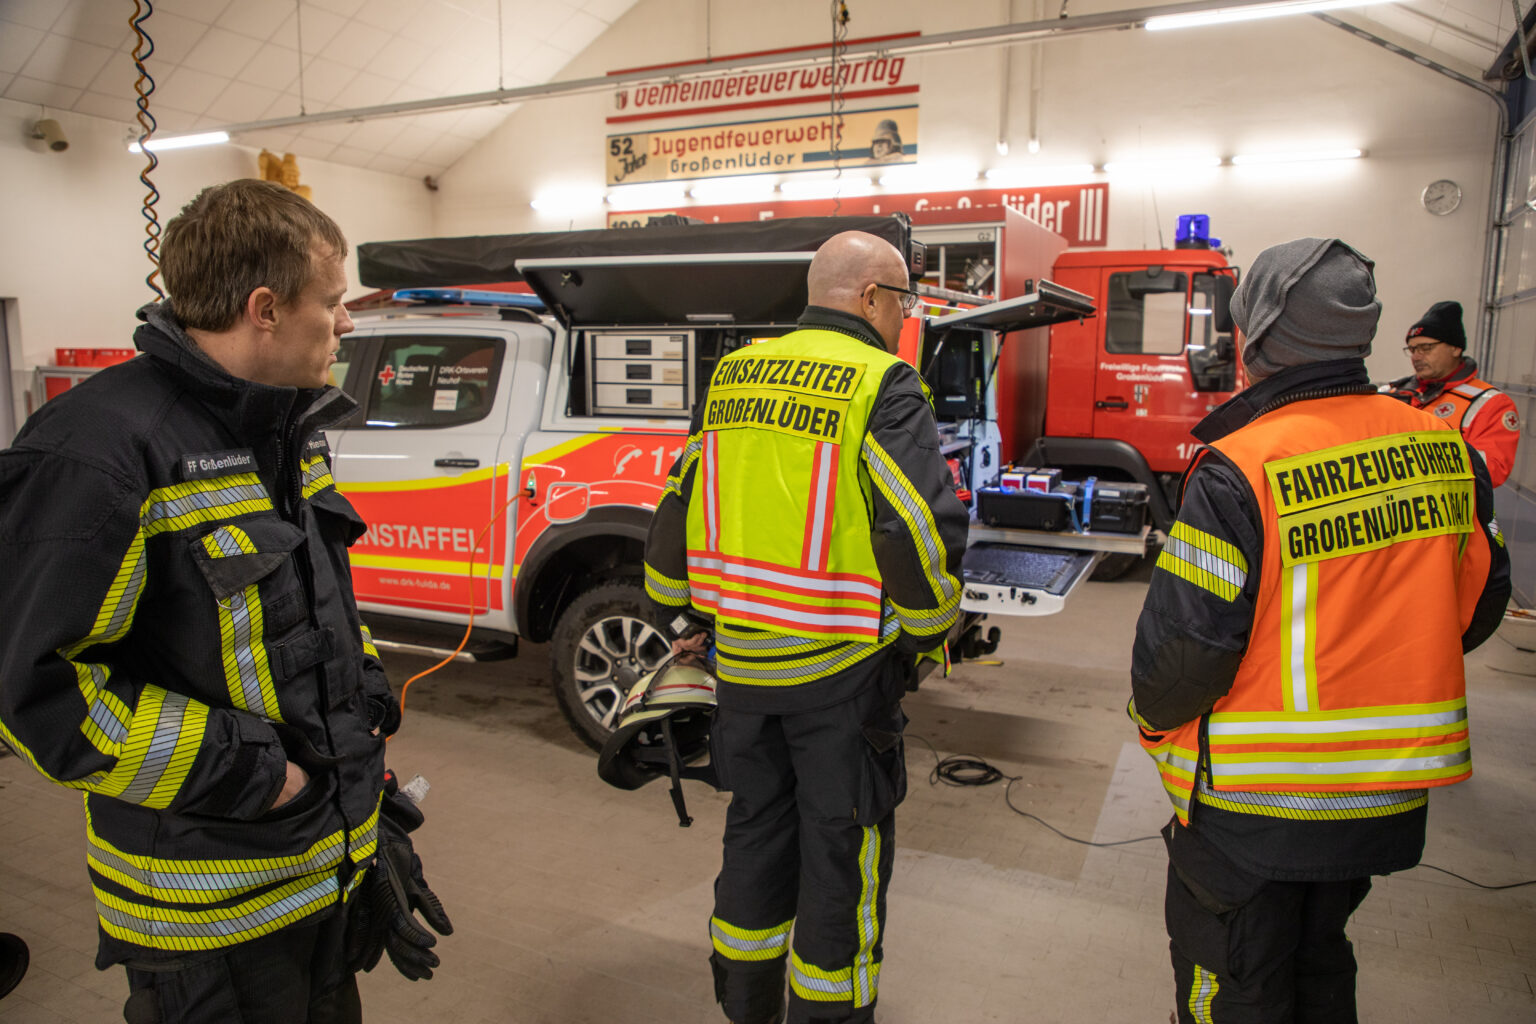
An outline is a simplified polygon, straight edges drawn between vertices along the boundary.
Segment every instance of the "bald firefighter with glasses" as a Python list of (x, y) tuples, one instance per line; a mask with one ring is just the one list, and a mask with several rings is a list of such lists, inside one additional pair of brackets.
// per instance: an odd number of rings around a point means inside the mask
[(1375, 393), (1364, 367), (1379, 315), (1371, 262), (1338, 239), (1301, 238), (1263, 251), (1232, 299), (1233, 316), (1247, 340), (1243, 357), (1252, 385), (1212, 412), (1192, 433), (1205, 444), (1186, 475), (1180, 511), (1152, 575), (1133, 650), (1131, 712), (1176, 813), (1163, 832), (1170, 856), (1165, 908), (1181, 1023), (1293, 1022), (1354, 1023), (1356, 962), (1344, 925), (1371, 889), (1370, 877), (1416, 866), (1424, 849), (1429, 789), (1461, 782), (1471, 774), (1463, 653), (1492, 635), (1510, 592), (1509, 561), (1492, 514), (1492, 491), (1483, 461), (1450, 422)]
[(915, 303), (904, 259), (892, 246), (868, 233), (844, 232), (822, 245), (808, 271), (809, 304), (792, 334), (736, 351), (722, 359), (694, 416), (689, 440), (670, 476), (650, 530), (645, 557), (646, 589), (669, 620), (681, 614), (712, 625), (719, 681), (713, 756), (722, 787), (732, 792), (711, 929), (716, 997), (734, 1024), (765, 1024), (785, 1020), (784, 971), (789, 966), (789, 1022), (872, 1022), (882, 956), (886, 901), (894, 852), (893, 812), (906, 791), (901, 704), (916, 656), (939, 647), (958, 617), (968, 513), (956, 496), (918, 372), (894, 355), (906, 313)]

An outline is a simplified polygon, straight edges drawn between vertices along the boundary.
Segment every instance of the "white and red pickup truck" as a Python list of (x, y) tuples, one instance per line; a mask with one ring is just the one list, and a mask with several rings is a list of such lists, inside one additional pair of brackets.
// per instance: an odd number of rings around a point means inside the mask
[[(371, 525), (351, 551), (358, 604), (386, 650), (398, 619), (461, 634), (472, 603), (478, 637), (506, 655), (520, 638), (552, 645), (551, 679), (560, 704), (578, 734), (595, 746), (607, 736), (628, 687), (670, 651), (642, 588), (642, 549), (652, 510), (685, 437), (691, 412), (721, 355), (757, 340), (789, 332), (806, 303), (805, 273), (814, 248), (836, 231), (856, 228), (878, 232), (911, 256), (917, 277), (922, 254), (903, 218), (821, 218), (763, 226), (742, 224), (518, 236), (371, 244), (360, 247), (364, 283), (379, 287), (523, 281), (534, 293), (415, 292), (417, 299), (355, 316), (356, 330), (344, 338), (336, 379), (361, 405), (354, 417), (328, 434), (336, 482)], [(999, 467), (994, 391), (986, 372), (1001, 335), (1093, 314), (1089, 298), (1042, 281), (1030, 295), (969, 310), (925, 306), (906, 326), (902, 353), (929, 374), (945, 446), (963, 493), (996, 479)], [(1105, 552), (1144, 552), (1147, 535), (1046, 535), (976, 527), (966, 563), (966, 614), (950, 645), (957, 658), (992, 649), (997, 635), (979, 621), (986, 614), (1044, 614), (1057, 610)]]

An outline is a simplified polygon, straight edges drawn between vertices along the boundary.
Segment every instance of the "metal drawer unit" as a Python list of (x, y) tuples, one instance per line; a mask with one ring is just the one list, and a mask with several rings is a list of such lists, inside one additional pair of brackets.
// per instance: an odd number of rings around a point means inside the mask
[(693, 384), (689, 368), (693, 337), (692, 332), (591, 332), (587, 334), (592, 397), (591, 412), (599, 414), (685, 414), (692, 408)]

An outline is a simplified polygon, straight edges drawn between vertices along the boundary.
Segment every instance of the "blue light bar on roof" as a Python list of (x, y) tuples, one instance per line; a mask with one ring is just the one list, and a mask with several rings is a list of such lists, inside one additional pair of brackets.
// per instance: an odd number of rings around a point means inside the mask
[(392, 295), (396, 301), (438, 305), (449, 304), (520, 308), (543, 311), (546, 306), (538, 296), (527, 293), (514, 293), (484, 290), (441, 288), (411, 288), (396, 290)]

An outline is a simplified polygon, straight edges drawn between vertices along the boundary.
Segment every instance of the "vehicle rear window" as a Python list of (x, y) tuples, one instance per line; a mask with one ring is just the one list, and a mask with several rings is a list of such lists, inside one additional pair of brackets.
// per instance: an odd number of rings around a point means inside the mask
[(384, 337), (368, 405), (368, 428), (433, 428), (471, 423), (486, 417), (492, 408), (505, 349), (504, 339), (456, 336), (400, 335)]

